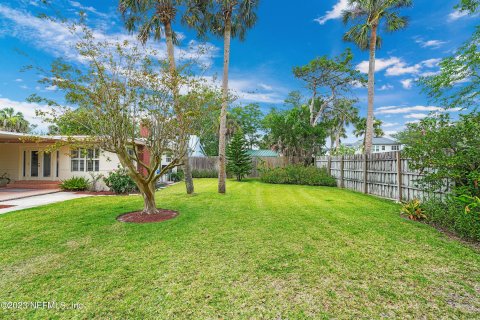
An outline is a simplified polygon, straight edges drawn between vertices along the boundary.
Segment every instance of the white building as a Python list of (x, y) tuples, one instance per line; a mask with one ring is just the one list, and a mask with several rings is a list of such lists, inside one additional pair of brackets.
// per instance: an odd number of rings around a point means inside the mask
[[(402, 150), (402, 145), (395, 140), (389, 138), (383, 137), (374, 137), (372, 141), (372, 153), (380, 153), (385, 152), (398, 151)], [(356, 149), (356, 154), (360, 154), (363, 153), (363, 140), (358, 140), (357, 142), (349, 144), (344, 144), (345, 146), (350, 147)]]
[[(95, 148), (86, 150), (74, 149), (68, 146), (63, 146), (52, 152), (48, 152), (50, 147), (57, 142), (65, 142), (67, 138), (60, 136), (36, 136), (38, 142), (27, 142), (25, 138), (33, 136), (25, 134), (0, 131), (0, 176), (6, 174), (13, 184), (17, 184), (20, 187), (34, 187), (57, 188), (60, 181), (74, 177), (84, 177), (91, 180), (91, 174), (107, 176), (112, 171), (120, 167), (120, 161), (115, 154)], [(189, 143), (191, 156), (205, 156), (198, 137), (192, 136)], [(166, 154), (162, 159), (162, 166), (167, 165), (171, 160)], [(103, 181), (99, 181), (100, 189), (106, 189)], [(142, 141), (138, 140), (138, 147), (143, 147)]]

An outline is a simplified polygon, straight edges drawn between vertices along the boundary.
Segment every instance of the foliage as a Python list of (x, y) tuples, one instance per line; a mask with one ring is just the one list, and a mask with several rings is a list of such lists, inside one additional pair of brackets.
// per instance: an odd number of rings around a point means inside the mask
[[(400, 30), (406, 27), (408, 23), (408, 18), (404, 16), (399, 16), (398, 9), (409, 7), (413, 5), (413, 0), (349, 0), (350, 7), (342, 12), (343, 16), (343, 20), (345, 24), (351, 23), (350, 29), (344, 34), (344, 40), (355, 43), (360, 49), (365, 50), (369, 48), (372, 31), (376, 32), (376, 28), (383, 27), (386, 32), (392, 32)], [(376, 34), (376, 46), (380, 47), (382, 42), (382, 38)]]
[(467, 12), (470, 14), (474, 14), (479, 10), (480, 6), (480, 0), (461, 0), (461, 1), (457, 6), (456, 4), (455, 9), (459, 10), (462, 12)]
[(72, 177), (70, 178), (62, 181), (60, 185), (61, 190), (72, 191), (84, 191), (88, 189), (90, 185), (90, 184), (89, 180), (83, 177)]
[(356, 149), (355, 148), (342, 145), (338, 146), (340, 147), (331, 150), (330, 155), (335, 156), (340, 156), (353, 155), (356, 153)]
[(66, 113), (59, 115), (54, 124), (49, 126), (49, 134), (56, 135), (91, 135), (93, 132), (89, 127), (85, 125), (89, 121), (84, 118), (90, 116), (89, 112), (81, 107)]
[[(182, 170), (177, 170), (177, 172), (171, 172), (170, 175), (170, 180), (174, 182), (178, 182), (183, 180), (185, 176), (184, 171)], [(192, 176), (193, 178), (193, 175)]]
[(6, 181), (6, 185), (7, 184), (11, 182), (11, 180), (8, 176), (8, 173), (3, 173), (0, 177), (0, 181), (2, 180)]
[(464, 205), (464, 210), (466, 214), (474, 212), (475, 213), (480, 213), (480, 197), (476, 196), (461, 195), (456, 198), (460, 203)]
[(410, 201), (405, 203), (404, 203), (401, 209), (401, 213), (407, 216), (409, 219), (417, 221), (427, 219), (427, 217), (425, 213), (425, 210), (423, 209), (421, 201), (418, 199), (414, 199)]
[(348, 48), (343, 54), (332, 59), (325, 56), (319, 57), (309, 62), (307, 65), (293, 68), (293, 73), (295, 77), (304, 81), (307, 88), (310, 92), (311, 96), (309, 100), (310, 122), (312, 126), (316, 125), (327, 110), (331, 110), (337, 107), (340, 100), (344, 99), (351, 91), (354, 85), (359, 84), (365, 84), (366, 81), (364, 75), (354, 67), (352, 63), (353, 55)]
[[(354, 122), (354, 132), (353, 132), (356, 137), (363, 137), (365, 141), (365, 138), (367, 119), (362, 117), (358, 117)], [(385, 134), (382, 128), (383, 122), (382, 120), (374, 118), (374, 136), (377, 137), (381, 137)]]
[(91, 178), (90, 183), (90, 188), (88, 188), (92, 191), (98, 191), (98, 186), (99, 188), (98, 182), (104, 177), (103, 174), (99, 174), (94, 172), (89, 172), (90, 178)]
[[(347, 99), (341, 99), (336, 102), (335, 107), (328, 113), (326, 119), (324, 121), (325, 124), (330, 137), (330, 144), (331, 142), (330, 150), (333, 150), (335, 145), (335, 152), (342, 147), (341, 142), (341, 138), (346, 138), (346, 126), (347, 126), (355, 122), (358, 117), (358, 108), (354, 107), (355, 100)], [(342, 149), (345, 151), (345, 148)]]
[(327, 168), (318, 168), (314, 166), (292, 165), (284, 167), (262, 169), (261, 171), (260, 178), (262, 182), (274, 184), (291, 184), (317, 186), (330, 186), (332, 187), (337, 186), (336, 179), (328, 173)]
[(238, 131), (238, 132), (234, 134), (233, 138), (228, 147), (226, 152), (227, 164), (227, 172), (234, 175), (237, 180), (240, 181), (251, 172), (252, 168), (251, 158), (248, 152), (247, 142), (244, 136), (242, 131)]
[(23, 133), (28, 133), (34, 128), (30, 124), (24, 117), (24, 115), (20, 112), (15, 112), (14, 108), (7, 108), (0, 109), (0, 130), (5, 131)]
[(424, 202), (422, 206), (428, 217), (427, 222), (445, 229), (458, 235), (464, 238), (480, 241), (480, 214), (465, 213), (465, 204), (460, 202), (453, 197), (449, 197), (443, 200), (439, 199), (430, 199)]
[(421, 78), (420, 83), (422, 86), (422, 91), (428, 95), (434, 102), (438, 103), (446, 108), (475, 108), (478, 104), (480, 93), (480, 26), (477, 26), (472, 38), (459, 48), (452, 56), (442, 59), (439, 64), (440, 68), (440, 72), (435, 75)]
[(264, 117), (263, 126), (265, 133), (264, 139), (262, 147), (269, 149), (273, 149), (283, 155), (292, 159), (297, 158), (305, 159), (303, 162), (310, 163), (314, 155), (320, 152), (321, 148), (325, 143), (326, 133), (323, 125), (311, 126), (310, 121), (310, 114), (309, 107), (304, 105), (296, 105), (291, 109), (282, 111), (274, 109)]
[(194, 169), (193, 171), (192, 169), (192, 176), (195, 178), (217, 178), (218, 176), (218, 171), (216, 170), (205, 170), (207, 169), (202, 170), (198, 169)]
[(137, 186), (133, 179), (129, 175), (127, 169), (119, 168), (115, 170), (110, 172), (107, 177), (104, 177), (104, 181), (111, 191), (115, 192), (117, 194), (125, 194), (138, 191)]
[(258, 146), (260, 139), (261, 135), (259, 132), (263, 118), (263, 114), (260, 109), (260, 105), (252, 103), (244, 106), (237, 106), (231, 108), (228, 116), (235, 122), (244, 134), (248, 144), (249, 148), (253, 148), (254, 146)]
[(475, 112), (468, 114), (460, 115), (458, 121), (452, 121), (450, 115), (443, 113), (430, 116), (417, 123), (408, 124), (406, 130), (400, 133), (396, 137), (404, 145), (403, 154), (410, 159), (410, 169), (419, 170), (425, 175), (420, 182), (423, 186), (432, 190), (437, 190), (451, 186), (456, 195), (480, 196), (479, 182), (480, 178), (480, 129), (480, 112)]

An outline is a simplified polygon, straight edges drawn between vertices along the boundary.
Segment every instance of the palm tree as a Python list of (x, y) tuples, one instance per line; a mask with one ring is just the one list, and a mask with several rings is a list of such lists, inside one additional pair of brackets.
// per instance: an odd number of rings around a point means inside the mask
[[(360, 117), (356, 119), (355, 119), (353, 123), (354, 125), (354, 130), (353, 134), (357, 137), (363, 137), (363, 146), (365, 149), (366, 139), (366, 135), (367, 119), (365, 118)], [(382, 126), (383, 122), (381, 120), (374, 118), (373, 124), (373, 128), (374, 136), (377, 137), (381, 137), (385, 134), (382, 128)]]
[[(183, 0), (120, 0), (119, 8), (123, 16), (127, 30), (131, 32), (137, 31), (139, 40), (144, 44), (152, 37), (156, 40), (165, 39), (167, 47), (167, 53), (172, 82), (174, 104), (178, 107), (179, 91), (177, 81), (177, 73), (174, 50), (174, 46), (177, 42), (177, 38), (172, 28), (172, 24), (175, 20), (178, 8), (183, 2)], [(192, 194), (194, 191), (194, 187), (191, 169), (188, 157), (189, 136), (182, 139), (185, 141), (187, 150), (183, 159), (184, 165), (185, 181), (187, 194)]]
[(4, 108), (0, 110), (0, 129), (6, 131), (12, 132), (27, 133), (30, 131), (30, 123), (26, 120), (21, 112), (17, 112), (12, 108)]
[(219, 147), (219, 170), (218, 193), (226, 193), (226, 141), (227, 119), (227, 111), (229, 98), (228, 83), (228, 79), (230, 56), (230, 46), (231, 38), (238, 38), (244, 40), (248, 29), (253, 27), (256, 22), (257, 18), (255, 10), (258, 6), (259, 0), (190, 0), (184, 21), (202, 35), (209, 31), (216, 36), (223, 37), (224, 43), (224, 57), (222, 87), (222, 105), (220, 118)]
[(382, 23), (388, 32), (393, 32), (407, 27), (407, 18), (399, 15), (399, 9), (411, 6), (414, 2), (411, 0), (349, 0), (349, 8), (343, 12), (343, 20), (345, 24), (352, 24), (351, 28), (344, 35), (344, 40), (353, 42), (359, 46), (362, 50), (369, 50), (368, 90), (368, 108), (365, 141), (365, 153), (371, 153), (373, 135), (374, 121), (374, 86), (375, 58), (376, 48), (381, 46), (381, 38), (378, 34), (378, 30)]

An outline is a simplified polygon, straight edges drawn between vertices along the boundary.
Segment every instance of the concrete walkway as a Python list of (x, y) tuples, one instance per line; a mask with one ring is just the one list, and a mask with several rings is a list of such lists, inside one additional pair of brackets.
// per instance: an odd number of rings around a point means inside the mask
[(71, 193), (73, 192), (57, 192), (53, 193), (33, 196), (20, 199), (9, 200), (0, 202), (0, 205), (13, 206), (6, 208), (0, 209), (0, 214), (24, 209), (31, 208), (53, 203), (62, 202), (68, 200), (86, 197), (90, 195)]
[(60, 189), (36, 189), (16, 188), (0, 188), (0, 205), (5, 201), (9, 201), (19, 199), (35, 196), (48, 194), (60, 192)]

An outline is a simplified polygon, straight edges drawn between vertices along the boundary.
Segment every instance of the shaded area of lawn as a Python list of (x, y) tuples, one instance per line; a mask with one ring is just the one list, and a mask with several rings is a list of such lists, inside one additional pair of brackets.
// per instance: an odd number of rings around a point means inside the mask
[(339, 318), (419, 317), (436, 318), (457, 317), (474, 318), (480, 311), (480, 255), (472, 249), (450, 239), (428, 226), (399, 218), (397, 204), (335, 188), (269, 185), (254, 181), (241, 183), (229, 182), (227, 196), (216, 194), (216, 180), (196, 180), (197, 196), (184, 195), (184, 185), (180, 184), (157, 193), (160, 207), (181, 211), (180, 216), (167, 222), (144, 225), (123, 224), (114, 220), (119, 214), (140, 209), (142, 202), (138, 196), (86, 198), (0, 216), (0, 301), (52, 301), (83, 304), (82, 310), (12, 310), (0, 309), (0, 318), (170, 318)]

